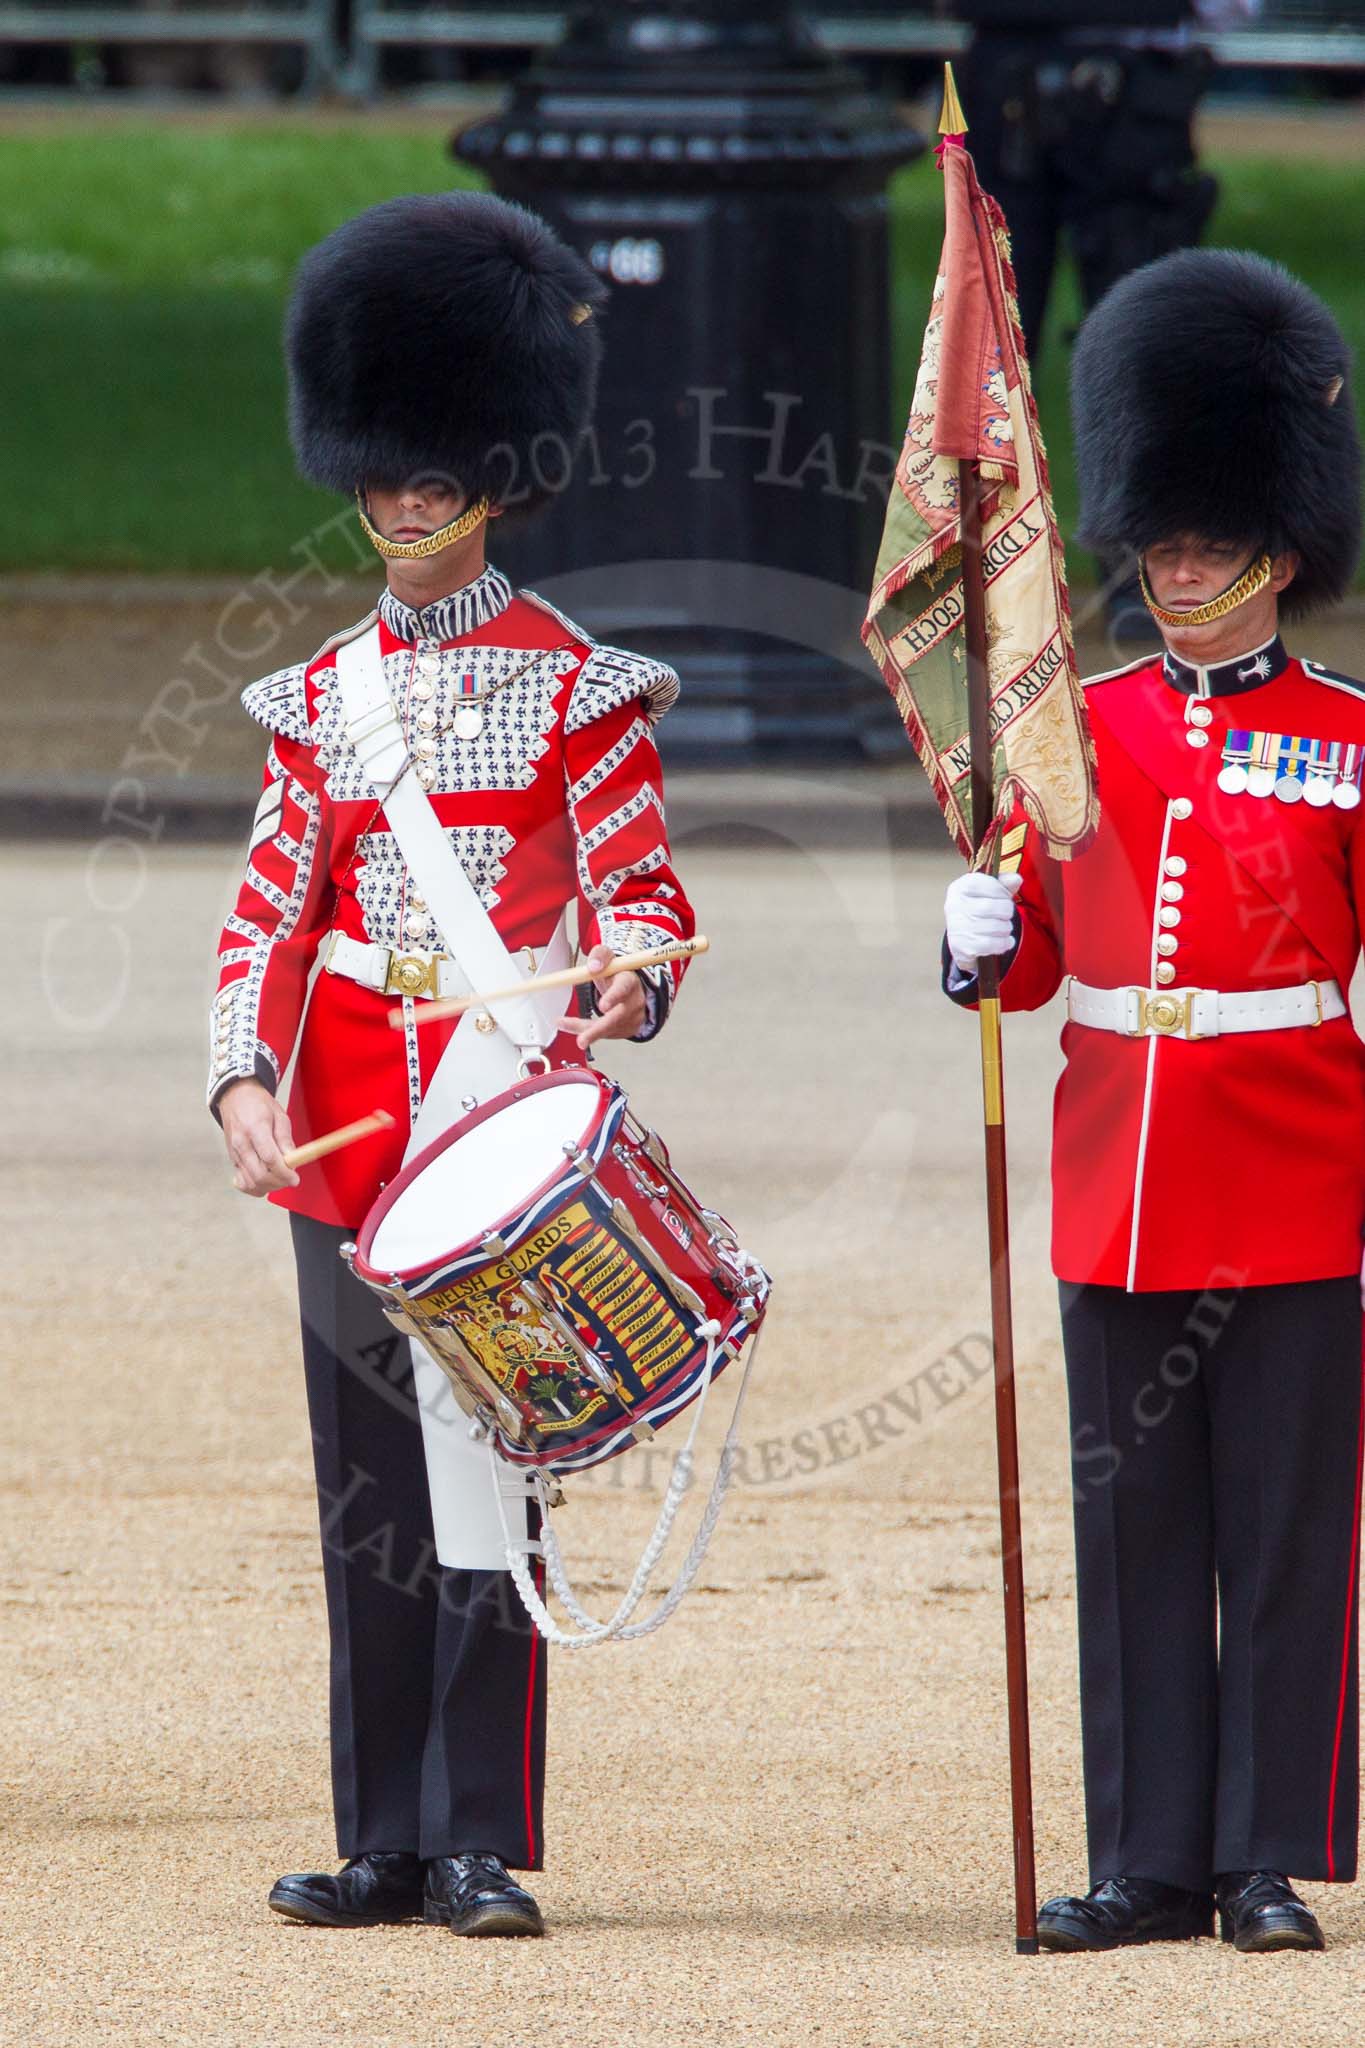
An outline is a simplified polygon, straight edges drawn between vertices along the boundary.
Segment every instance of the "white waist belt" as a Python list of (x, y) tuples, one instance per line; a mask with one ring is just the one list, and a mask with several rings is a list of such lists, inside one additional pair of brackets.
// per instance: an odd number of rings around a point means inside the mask
[[(421, 951), (402, 953), (334, 931), (323, 960), (325, 971), (347, 977), (363, 986), (388, 995), (427, 998), (455, 996), (471, 993), (470, 983), (455, 960), (444, 954)], [(537, 963), (536, 950), (528, 947), (521, 950), (529, 972), (534, 973)]]
[(1333, 980), (1274, 990), (1225, 992), (1200, 988), (1154, 989), (1134, 986), (1108, 989), (1090, 987), (1072, 977), (1068, 982), (1067, 1001), (1069, 1019), (1088, 1027), (1135, 1037), (1159, 1035), (1197, 1039), (1226, 1034), (1315, 1026), (1347, 1015), (1348, 1007), (1338, 984)]

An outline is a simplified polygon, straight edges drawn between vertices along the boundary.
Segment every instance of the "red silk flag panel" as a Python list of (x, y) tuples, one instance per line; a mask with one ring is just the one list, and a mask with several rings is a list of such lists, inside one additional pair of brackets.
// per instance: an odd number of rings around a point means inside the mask
[(893, 483), (863, 638), (889, 686), (955, 842), (970, 860), (973, 844), (958, 463), (974, 462), (982, 482), (982, 536), (996, 817), (1022, 805), (1055, 858), (1070, 858), (1088, 846), (1099, 820), (1094, 758), (1076, 664), (1064, 563), (1018, 313), (1005, 219), (993, 200), (979, 189), (967, 150), (951, 142), (943, 150), (946, 210), (945, 239), (906, 434)]

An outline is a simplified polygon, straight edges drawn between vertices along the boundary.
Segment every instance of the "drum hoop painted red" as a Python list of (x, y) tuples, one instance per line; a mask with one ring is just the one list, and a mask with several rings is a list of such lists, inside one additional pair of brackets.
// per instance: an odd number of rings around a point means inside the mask
[(607, 1120), (622, 1121), (627, 1103), (619, 1085), (593, 1068), (570, 1065), (528, 1078), (481, 1104), (408, 1161), (367, 1212), (359, 1234), (354, 1270), (369, 1282), (424, 1280), (438, 1267), (443, 1271), (473, 1257), (485, 1259), (484, 1239), (507, 1232), (562, 1184), (570, 1164), (563, 1156), (540, 1183), (475, 1237), (470, 1237), (418, 1263), (401, 1268), (373, 1265), (368, 1254), (380, 1227), (392, 1208), (437, 1157), (494, 1115), (504, 1112), (510, 1103), (567, 1084), (593, 1083), (599, 1092), (599, 1107), (579, 1136), (584, 1148), (591, 1151)]

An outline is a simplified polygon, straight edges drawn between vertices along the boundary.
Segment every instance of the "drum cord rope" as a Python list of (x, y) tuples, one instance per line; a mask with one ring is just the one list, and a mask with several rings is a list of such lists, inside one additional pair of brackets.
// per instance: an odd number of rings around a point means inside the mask
[[(537, 1473), (533, 1482), (541, 1510), (541, 1544), (550, 1581), (581, 1633), (561, 1630), (535, 1588), (522, 1553), (508, 1541), (509, 1566), (525, 1605), (545, 1640), (568, 1648), (645, 1632), (647, 1624), (626, 1625), (640, 1603), (671, 1530), (691, 1476), (691, 1455), (712, 1383), (718, 1330), (714, 1325), (707, 1329), (707, 1353), (698, 1400), (687, 1442), (675, 1457), (660, 1513), (633, 1578), (615, 1613), (606, 1621), (597, 1621), (584, 1610), (571, 1589), (551, 1521), (543, 1482)], [(718, 1469), (717, 1485), (723, 1473)]]
[(645, 1622), (623, 1628), (641, 1602), (667, 1542), (693, 1471), (692, 1449), (700, 1426), (705, 1400), (712, 1384), (715, 1355), (714, 1338), (708, 1341), (708, 1353), (696, 1416), (687, 1443), (675, 1458), (659, 1519), (621, 1604), (609, 1623), (599, 1623), (582, 1608), (569, 1584), (558, 1542), (548, 1515), (543, 1518), (542, 1542), (551, 1583), (573, 1620), (594, 1636), (603, 1633), (603, 1639), (628, 1639), (654, 1631), (674, 1611), (695, 1578), (717, 1522), (733, 1466), (735, 1416), (722, 1448), (715, 1481), (698, 1529), (674, 1585), (657, 1611)]
[(491, 1443), (489, 1449), (496, 1500), (507, 1545), (508, 1566), (526, 1610), (547, 1642), (568, 1649), (602, 1642), (638, 1639), (664, 1625), (690, 1588), (709, 1547), (732, 1476), (741, 1413), (761, 1335), (754, 1333), (711, 1490), (698, 1528), (674, 1582), (656, 1610), (642, 1622), (631, 1622), (668, 1540), (692, 1475), (692, 1453), (714, 1376), (719, 1324), (707, 1328), (708, 1346), (702, 1383), (688, 1440), (675, 1457), (663, 1503), (653, 1531), (618, 1609), (606, 1621), (596, 1620), (581, 1605), (570, 1586), (545, 1499), (543, 1478), (537, 1473), (534, 1484), (541, 1508), (541, 1545), (550, 1582), (570, 1617), (579, 1625), (576, 1632), (559, 1626), (534, 1584), (524, 1553), (512, 1540), (498, 1476), (499, 1458)]

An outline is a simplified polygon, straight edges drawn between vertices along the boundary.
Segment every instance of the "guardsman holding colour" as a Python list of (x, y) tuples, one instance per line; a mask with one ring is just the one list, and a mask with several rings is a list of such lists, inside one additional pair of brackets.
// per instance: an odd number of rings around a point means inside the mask
[(1289, 1880), (1351, 1881), (1357, 1869), (1357, 1612), (1362, 1410), (1362, 1238), (1365, 1233), (1365, 1054), (1345, 1001), (1365, 925), (1365, 685), (1288, 652), (1279, 625), (1343, 596), (1356, 564), (1360, 519), (1359, 455), (1344, 342), (1326, 307), (1285, 271), (1246, 253), (1184, 251), (1118, 283), (1082, 326), (1072, 375), (1086, 542), (1135, 549), (1165, 651), (1087, 685), (1103, 815), (1094, 848), (1066, 866), (1040, 858), (1027, 831), (1019, 874), (962, 876), (948, 891), (945, 987), (970, 1004), (980, 957), (1000, 955), (1005, 1009), (1037, 1009), (1065, 985), (1064, 1069), (1054, 1105), (1054, 1243), (1071, 1414), (1084, 1764), (1091, 1889), (1044, 1905), (1038, 1932), (1044, 1947), (1080, 1951), (1212, 1932), (1248, 1951), (1322, 1947), (1320, 1926)]
[[(345, 223), (303, 259), (288, 327), (292, 440), (304, 476), (358, 499), (361, 519), (388, 571), (375, 612), (303, 662), (249, 686), (243, 703), (272, 736), (245, 877), (220, 941), (209, 1100), (222, 1125), (237, 1188), (292, 1211), (331, 1638), (332, 1778), (341, 1869), (282, 1876), (268, 1903), (289, 1919), (349, 1927), (421, 1917), (464, 1935), (539, 1935), (541, 1913), (508, 1867), (541, 1868), (546, 1696), (544, 1649), (512, 1588), (486, 1463), (436, 1366), (430, 1395), (371, 1292), (338, 1255), (449, 1091), (457, 1122), (464, 1075), (480, 1101), (511, 1083), (498, 1064), (517, 1057), (489, 1012), (417, 1028), (423, 1002), (469, 992), (436, 891), (530, 972), (567, 961), (566, 911), (594, 965), (691, 937), (693, 914), (670, 861), (654, 725), (678, 692), (665, 665), (603, 644), (485, 561), (486, 520), (548, 496), (525, 485), (547, 444), (569, 465), (590, 416), (599, 363), (602, 286), (538, 217), (485, 194), (453, 193), (390, 200)], [(560, 1020), (553, 995), (537, 1060), (573, 1064), (596, 1038), (650, 1039), (663, 1025), (682, 975), (679, 961), (598, 979), (592, 1017)], [(390, 1131), (292, 1170), (288, 1150), (379, 1110)], [(374, 782), (373, 739), (397, 728), (402, 771)], [(426, 851), (420, 878), (399, 842), (416, 809)], [(288, 1113), (275, 1096), (299, 1040)]]

